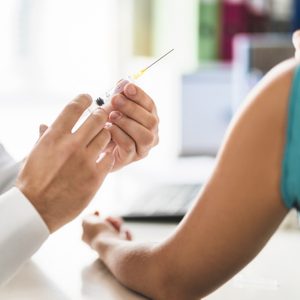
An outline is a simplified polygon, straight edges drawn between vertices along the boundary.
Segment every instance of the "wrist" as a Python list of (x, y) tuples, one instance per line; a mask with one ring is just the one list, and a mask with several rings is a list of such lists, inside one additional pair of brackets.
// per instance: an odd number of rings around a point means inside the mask
[(90, 244), (92, 249), (93, 249), (100, 254), (99, 255), (103, 258), (102, 259), (106, 256), (106, 253), (110, 251), (114, 246), (120, 242), (120, 240), (114, 235), (112, 235), (108, 233), (104, 233), (102, 232), (97, 235), (92, 239)]
[(46, 201), (42, 201), (42, 196), (37, 196), (39, 192), (36, 192), (32, 191), (35, 189), (30, 189), (23, 184), (17, 181), (16, 186), (32, 205), (38, 213), (48, 228), (49, 232), (52, 233), (55, 231), (55, 222), (53, 222), (52, 218), (49, 217), (47, 208), (45, 205)]

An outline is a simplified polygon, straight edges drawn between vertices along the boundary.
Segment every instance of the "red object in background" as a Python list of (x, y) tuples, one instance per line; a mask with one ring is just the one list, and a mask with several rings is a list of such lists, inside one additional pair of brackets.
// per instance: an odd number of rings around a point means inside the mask
[(222, 16), (221, 25), (221, 38), (220, 59), (227, 61), (231, 61), (233, 56), (233, 39), (236, 34), (243, 33), (253, 33), (266, 32), (268, 24), (268, 16), (266, 11), (260, 11), (249, 5), (248, 1), (244, 0), (222, 0), (222, 8), (221, 12)]
[(222, 9), (221, 32), (221, 51), (220, 56), (222, 60), (228, 61), (232, 61), (232, 46), (233, 38), (236, 34), (241, 33), (249, 33), (249, 14), (248, 5), (243, 1), (238, 1), (240, 2), (235, 1), (223, 0), (222, 3)]

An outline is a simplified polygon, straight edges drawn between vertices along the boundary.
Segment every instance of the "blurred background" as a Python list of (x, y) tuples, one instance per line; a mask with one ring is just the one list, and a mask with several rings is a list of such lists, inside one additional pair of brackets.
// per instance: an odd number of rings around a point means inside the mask
[[(38, 127), (40, 123), (50, 124), (65, 104), (79, 93), (89, 93), (94, 97), (101, 96), (121, 78), (142, 68), (173, 47), (174, 52), (150, 70), (138, 83), (156, 102), (160, 118), (160, 144), (151, 153), (147, 159), (111, 176), (101, 191), (110, 195), (119, 201), (125, 193), (137, 189), (137, 177), (149, 183), (165, 176), (180, 181), (204, 181), (209, 172), (229, 122), (249, 91), (272, 66), (294, 54), (290, 33), (300, 26), (300, 2), (296, 0), (223, 0), (20, 0), (0, 1), (0, 36), (1, 40), (0, 55), (0, 140), (18, 161), (26, 156), (38, 138)], [(105, 206), (104, 201), (99, 201), (94, 206)], [(197, 164), (199, 157), (204, 167)]]

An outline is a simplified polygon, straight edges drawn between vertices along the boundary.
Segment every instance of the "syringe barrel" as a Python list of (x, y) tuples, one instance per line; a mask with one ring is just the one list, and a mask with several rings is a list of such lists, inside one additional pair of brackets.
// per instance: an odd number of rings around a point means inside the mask
[(125, 87), (128, 83), (134, 83), (134, 80), (130, 77), (125, 78), (127, 79), (123, 79), (119, 80), (115, 87), (111, 89), (111, 90), (107, 92), (105, 96), (106, 96), (105, 103), (108, 103), (114, 95), (118, 94), (123, 92)]
[(126, 85), (126, 84), (135, 82), (129, 75), (126, 79), (122, 79), (118, 81), (118, 82), (110, 91), (106, 92), (104, 99), (100, 97), (93, 101), (93, 102), (89, 108), (88, 107), (88, 112), (91, 113), (95, 110), (101, 106), (107, 113), (110, 113), (113, 109), (113, 108), (110, 102), (111, 102), (112, 97), (115, 95), (123, 92)]

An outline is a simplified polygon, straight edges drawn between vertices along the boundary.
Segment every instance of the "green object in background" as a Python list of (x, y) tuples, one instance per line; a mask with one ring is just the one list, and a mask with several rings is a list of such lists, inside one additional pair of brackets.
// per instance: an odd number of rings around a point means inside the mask
[(200, 62), (205, 62), (214, 61), (219, 59), (220, 35), (220, 0), (199, 0), (198, 33), (198, 48), (199, 58)]

